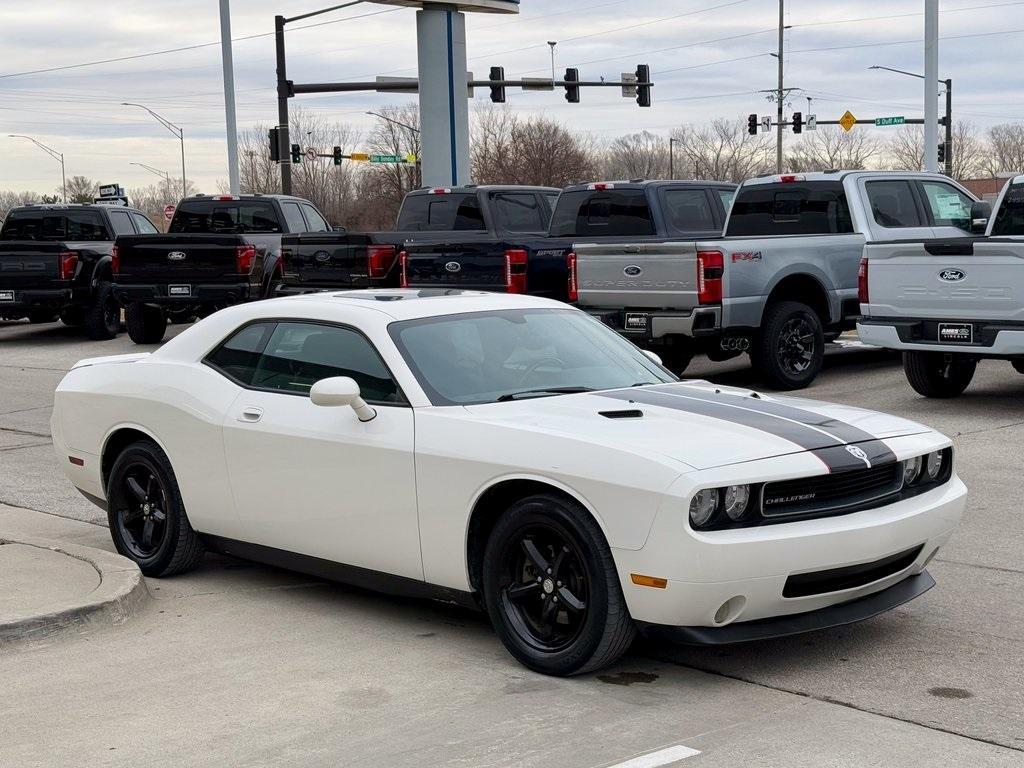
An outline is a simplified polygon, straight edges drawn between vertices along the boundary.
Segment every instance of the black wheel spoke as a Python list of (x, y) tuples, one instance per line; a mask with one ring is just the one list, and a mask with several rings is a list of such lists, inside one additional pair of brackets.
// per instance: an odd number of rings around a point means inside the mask
[(559, 573), (568, 552), (567, 548), (563, 546), (556, 555), (551, 566), (552, 576), (557, 579)]
[(155, 522), (151, 519), (146, 519), (143, 525), (142, 538), (142, 545), (148, 548), (153, 546), (153, 535), (155, 526)]
[(128, 477), (126, 480), (126, 484), (129, 490), (138, 502), (144, 502), (148, 496), (147, 492), (134, 477)]
[[(558, 604), (554, 602), (550, 597), (544, 601), (540, 617), (542, 623), (546, 625), (554, 625), (557, 616)], [(549, 634), (554, 631), (554, 626), (547, 626)]]
[(126, 507), (118, 510), (118, 513), (125, 524), (130, 523), (141, 517), (141, 508)]
[(558, 591), (560, 601), (566, 609), (576, 612), (581, 612), (585, 610), (586, 606), (585, 602), (581, 600), (566, 587), (562, 586)]
[(541, 591), (541, 586), (538, 582), (534, 581), (529, 583), (513, 584), (506, 588), (508, 596), (511, 600), (516, 601), (531, 597), (535, 598)]
[(154, 507), (151, 511), (151, 515), (153, 519), (157, 522), (162, 524), (166, 519), (166, 514), (160, 509)]
[(545, 574), (549, 572), (549, 563), (536, 546), (532, 539), (523, 539), (522, 543), (522, 547), (527, 557), (539, 574)]

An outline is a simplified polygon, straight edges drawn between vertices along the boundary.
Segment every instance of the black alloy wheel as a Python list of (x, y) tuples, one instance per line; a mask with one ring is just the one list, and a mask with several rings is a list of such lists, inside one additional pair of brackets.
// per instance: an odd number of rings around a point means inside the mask
[(762, 322), (762, 328), (750, 349), (753, 364), (767, 385), (780, 390), (793, 390), (808, 386), (821, 370), (824, 359), (824, 336), (821, 320), (812, 308), (800, 302), (783, 301), (769, 305)]
[(120, 330), (121, 322), (121, 308), (113, 293), (113, 285), (104, 281), (97, 284), (91, 304), (85, 311), (83, 321), (87, 335), (94, 340), (108, 340), (116, 337)]
[(783, 370), (795, 377), (801, 376), (813, 366), (816, 339), (813, 328), (806, 317), (794, 317), (786, 321), (782, 327), (777, 348), (777, 355), (779, 363)]

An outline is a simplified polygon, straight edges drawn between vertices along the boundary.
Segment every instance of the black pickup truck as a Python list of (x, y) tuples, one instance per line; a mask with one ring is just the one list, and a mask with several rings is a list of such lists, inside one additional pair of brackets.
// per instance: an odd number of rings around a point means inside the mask
[(516, 226), (498, 238), (483, 232), (466, 234), (431, 243), (408, 242), (400, 259), (402, 284), (411, 287), (451, 287), (538, 295), (565, 301), (575, 300), (571, 275), (574, 265), (572, 250), (575, 242), (667, 241), (682, 237), (720, 235), (736, 185), (717, 182), (691, 181), (631, 181), (582, 184), (566, 188), (557, 199), (547, 232), (531, 231), (525, 224), (533, 219), (528, 200), (511, 200), (506, 207), (517, 214)]
[(83, 326), (89, 337), (97, 340), (114, 338), (120, 329), (120, 308), (112, 293), (112, 251), (115, 238), (119, 235), (157, 233), (156, 229), (141, 211), (129, 207), (84, 204), (80, 205), (32, 205), (11, 209), (0, 230), (0, 319), (28, 319), (34, 323), (48, 323), (60, 318), (68, 326)]
[(117, 237), (114, 254), (114, 294), (125, 307), (128, 332), (134, 343), (150, 344), (159, 342), (164, 336), (168, 314), (204, 316), (224, 306), (271, 296), (282, 275), (280, 256), (282, 235), (299, 232), (328, 232), (332, 228), (311, 202), (300, 198), (277, 195), (201, 195), (185, 199), (177, 206), (167, 234)]
[(512, 241), (524, 237), (542, 237), (547, 230), (558, 188), (510, 186), (471, 186), (451, 188), (425, 188), (412, 191), (405, 198), (397, 219), (395, 231), (362, 233), (310, 233), (285, 236), (282, 240), (283, 279), (276, 290), (276, 295), (287, 295), (322, 290), (399, 286), (402, 278), (401, 251), (408, 244), (435, 243), (474, 237), (490, 240)]

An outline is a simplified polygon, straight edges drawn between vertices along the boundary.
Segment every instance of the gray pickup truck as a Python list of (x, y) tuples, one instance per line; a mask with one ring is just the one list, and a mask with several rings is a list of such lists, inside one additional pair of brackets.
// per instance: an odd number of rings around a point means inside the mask
[(668, 367), (682, 372), (695, 352), (705, 352), (712, 360), (723, 360), (748, 352), (766, 385), (779, 389), (797, 389), (809, 385), (822, 367), (825, 343), (854, 326), (858, 313), (858, 270), (865, 243), (964, 236), (970, 231), (970, 220), (945, 216), (953, 198), (968, 210), (976, 200), (963, 188), (942, 175), (915, 172), (832, 171), (816, 173), (773, 175), (744, 181), (735, 195), (722, 238), (655, 243), (575, 244), (575, 287), (579, 306), (640, 345), (660, 355)]
[(878, 243), (866, 246), (860, 270), (861, 318), (857, 325), (861, 338), (871, 344), (902, 351), (906, 376), (913, 389), (925, 397), (944, 398), (957, 397), (971, 384), (979, 359), (1009, 360), (1017, 371), (1024, 374), (1024, 174), (1009, 180), (999, 195), (994, 216), (986, 202), (958, 208), (951, 198), (945, 202), (949, 217), (969, 218), (975, 229), (987, 224), (984, 236), (922, 242)]

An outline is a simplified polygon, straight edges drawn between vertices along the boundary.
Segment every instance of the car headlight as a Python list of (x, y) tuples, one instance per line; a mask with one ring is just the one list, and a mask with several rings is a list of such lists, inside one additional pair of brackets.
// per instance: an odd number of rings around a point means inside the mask
[(940, 475), (943, 468), (943, 451), (936, 451), (927, 455), (926, 464), (926, 473), (929, 480), (934, 482)]
[(914, 457), (903, 462), (903, 479), (904, 485), (912, 485), (919, 477), (921, 473), (922, 463), (923, 460), (921, 456)]
[(691, 500), (689, 514), (691, 524), (695, 527), (699, 528), (705, 526), (711, 519), (719, 506), (720, 493), (719, 489), (714, 488), (700, 490)]
[(748, 508), (751, 495), (749, 485), (734, 485), (726, 487), (724, 495), (724, 509), (728, 517), (735, 522), (741, 520), (746, 513)]

